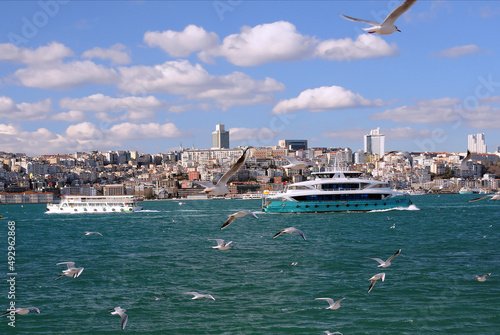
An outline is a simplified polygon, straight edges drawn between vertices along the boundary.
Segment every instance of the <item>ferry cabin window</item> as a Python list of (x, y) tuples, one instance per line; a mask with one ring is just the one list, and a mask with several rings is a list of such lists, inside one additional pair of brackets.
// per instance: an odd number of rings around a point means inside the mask
[(359, 189), (359, 183), (333, 183), (331, 184), (322, 184), (322, 189), (325, 190), (348, 190)]

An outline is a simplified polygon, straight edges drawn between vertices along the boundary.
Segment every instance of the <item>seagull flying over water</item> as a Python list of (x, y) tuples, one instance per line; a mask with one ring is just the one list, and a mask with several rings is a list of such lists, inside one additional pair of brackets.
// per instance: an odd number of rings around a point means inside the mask
[(329, 307), (325, 308), (328, 309), (335, 310), (340, 308), (342, 305), (340, 304), (345, 298), (340, 299), (334, 302), (333, 299), (329, 298), (315, 298), (315, 300), (324, 300), (328, 302), (329, 303)]
[(417, 0), (406, 0), (401, 4), (387, 16), (385, 20), (381, 23), (373, 21), (360, 19), (355, 18), (341, 14), (340, 15), (344, 18), (348, 20), (367, 23), (373, 26), (372, 27), (366, 28), (361, 28), (369, 33), (376, 33), (380, 35), (386, 35), (391, 34), (397, 31), (402, 32), (394, 24), (396, 20), (412, 6), (416, 3)]
[(63, 276), (67, 276), (69, 277), (76, 278), (80, 276), (84, 269), (83, 267), (77, 268), (74, 265), (76, 264), (73, 262), (60, 262), (62, 263), (58, 263), (55, 265), (66, 264), (68, 268), (69, 269), (61, 271), (63, 273), (54, 279), (58, 279)]
[(284, 229), (283, 229), (273, 236), (273, 239), (277, 237), (282, 234), (287, 233), (292, 233), (297, 232), (305, 241), (306, 239), (306, 238), (303, 232), (300, 230), (294, 227), (289, 227)]
[(232, 241), (225, 242), (223, 239), (207, 239), (210, 240), (214, 240), (217, 242), (217, 246), (211, 247), (214, 249), (223, 250), (227, 250), (233, 247), (231, 244), (234, 242)]
[(486, 281), (486, 277), (491, 275), (491, 273), (486, 273), (488, 274), (484, 274), (481, 276), (477, 276), (477, 275), (475, 276), (476, 280), (480, 282), (484, 282)]
[[(24, 315), (29, 313), (31, 309), (32, 310), (34, 311), (38, 314), (40, 314), (40, 310), (38, 308), (34, 307), (27, 307), (25, 308), (15, 308), (15, 310), (13, 312), (16, 314)], [(13, 311), (7, 311), (7, 312), (1, 315), (0, 316), (1, 317), (2, 317), (11, 313)]]
[(242, 155), (229, 171), (224, 174), (217, 183), (216, 185), (210, 182), (195, 182), (205, 188), (201, 193), (219, 196), (220, 195), (224, 195), (230, 192), (226, 184), (233, 175), (238, 171), (240, 167), (244, 164), (247, 157), (247, 153), (249, 148), (246, 148)]
[(221, 226), (221, 230), (225, 228), (231, 224), (236, 218), (240, 218), (246, 216), (246, 215), (250, 215), (256, 218), (258, 218), (252, 211), (248, 210), (242, 210), (244, 211), (239, 211), (230, 215), (229, 216), (225, 223)]
[(104, 235), (100, 234), (102, 233), (96, 232), (87, 231), (83, 233), (86, 235), (86, 236), (96, 234), (102, 236)]
[(380, 263), (381, 264), (377, 266), (380, 267), (388, 267), (392, 264), (391, 261), (393, 259), (400, 254), (401, 250), (400, 248), (395, 254), (390, 257), (385, 261), (379, 258), (368, 258), (374, 260)]
[(491, 197), (491, 200), (497, 201), (495, 200), (500, 200), (500, 194), (490, 194), (492, 195), (488, 195), (473, 199), (467, 201), (469, 202), (473, 202), (485, 199)]
[(212, 295), (208, 294), (201, 294), (197, 292), (184, 292), (184, 294), (189, 294), (193, 295), (193, 298), (191, 298), (192, 300), (196, 299), (207, 298), (212, 300), (216, 300), (215, 299)]
[(328, 335), (343, 335), (342, 333), (337, 331), (333, 332), (328, 331), (324, 331), (325, 334)]
[(371, 282), (370, 286), (369, 287), (368, 292), (369, 294), (375, 284), (378, 279), (381, 279), (382, 283), (385, 279), (385, 273), (379, 273), (373, 276), (369, 279)]
[(163, 293), (160, 297), (154, 296), (155, 300), (158, 301), (159, 300), (167, 294), (165, 293)]
[(124, 330), (128, 320), (128, 316), (126, 313), (125, 315), (126, 309), (122, 309), (121, 307), (116, 307), (114, 308), (109, 310), (108, 312), (111, 312), (112, 315), (119, 315), (121, 318), (121, 330)]

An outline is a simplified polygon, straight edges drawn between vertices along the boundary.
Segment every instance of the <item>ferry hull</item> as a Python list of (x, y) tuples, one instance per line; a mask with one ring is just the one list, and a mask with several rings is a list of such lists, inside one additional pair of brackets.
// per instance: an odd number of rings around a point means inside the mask
[(59, 206), (50, 206), (52, 207), (47, 206), (47, 210), (46, 213), (58, 213), (62, 214), (85, 213), (125, 213), (138, 212), (142, 210), (142, 207), (130, 207), (126, 208), (122, 207), (96, 207), (92, 206), (86, 207), (77, 207), (61, 209)]
[(277, 199), (266, 199), (263, 203), (262, 211), (268, 213), (316, 213), (339, 212), (353, 212), (357, 211), (362, 212), (377, 210), (385, 210), (395, 208), (404, 208), (409, 207), (412, 203), (409, 196), (404, 195), (382, 200), (356, 201), (327, 201), (307, 202), (281, 201)]

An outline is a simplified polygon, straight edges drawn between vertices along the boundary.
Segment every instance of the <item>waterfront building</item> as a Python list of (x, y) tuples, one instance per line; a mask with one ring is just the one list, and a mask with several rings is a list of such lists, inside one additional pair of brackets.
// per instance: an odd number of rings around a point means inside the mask
[(308, 148), (307, 145), (307, 140), (280, 140), (278, 143), (278, 147), (285, 149), (292, 150), (301, 150), (299, 149), (305, 150)]

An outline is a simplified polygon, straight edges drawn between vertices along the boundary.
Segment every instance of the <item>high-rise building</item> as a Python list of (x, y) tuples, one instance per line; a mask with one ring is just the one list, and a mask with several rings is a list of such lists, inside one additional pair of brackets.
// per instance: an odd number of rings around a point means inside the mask
[(385, 135), (380, 134), (380, 127), (377, 128), (372, 130), (371, 129), (370, 134), (364, 136), (364, 151), (370, 154), (375, 154), (381, 157), (385, 154)]
[(468, 135), (468, 150), (471, 152), (483, 154), (487, 153), (487, 148), (485, 142), (485, 138), (484, 133), (479, 133), (475, 135), (474, 134), (470, 135)]
[(225, 130), (225, 126), (222, 124), (218, 124), (216, 125), (216, 129), (212, 134), (212, 149), (228, 149), (230, 148), (229, 143), (229, 132)]

